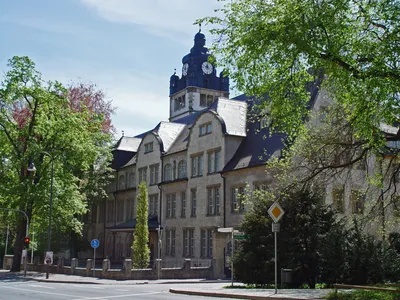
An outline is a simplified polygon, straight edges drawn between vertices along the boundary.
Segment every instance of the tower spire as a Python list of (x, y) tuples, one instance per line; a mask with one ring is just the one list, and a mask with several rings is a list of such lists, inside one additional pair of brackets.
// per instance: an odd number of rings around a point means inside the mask
[(199, 34), (201, 31), (201, 23), (199, 23)]

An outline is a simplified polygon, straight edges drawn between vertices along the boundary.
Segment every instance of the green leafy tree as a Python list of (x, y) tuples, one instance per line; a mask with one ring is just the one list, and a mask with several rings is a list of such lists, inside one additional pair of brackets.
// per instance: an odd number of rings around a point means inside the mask
[[(283, 268), (291, 268), (293, 272), (293, 279), (295, 284), (300, 285), (305, 281), (310, 287), (314, 289), (322, 264), (322, 256), (321, 252), (328, 236), (329, 232), (341, 225), (337, 223), (333, 211), (323, 204), (323, 199), (320, 191), (308, 188), (301, 190), (292, 190), (291, 192), (279, 195), (279, 203), (286, 212), (281, 221), (281, 229), (278, 235), (279, 266)], [(246, 215), (241, 227), (249, 237), (240, 247), (234, 258), (235, 274), (243, 282), (260, 285), (273, 282), (274, 266), (274, 239), (271, 230), (271, 219), (267, 212), (270, 206), (277, 197), (270, 193), (266, 193), (264, 197), (256, 196), (251, 210)]]
[(304, 125), (303, 120), (309, 113), (307, 105), (310, 96), (305, 87), (318, 76), (322, 79), (321, 87), (336, 101), (341, 104), (356, 132), (356, 137), (361, 137), (371, 145), (381, 145), (383, 137), (378, 135), (379, 122), (394, 124), (400, 114), (399, 99), (400, 73), (399, 63), (400, 17), (400, 2), (389, 0), (323, 0), (319, 1), (307, 0), (274, 0), (270, 1), (250, 0), (220, 0), (226, 4), (217, 15), (196, 21), (214, 24), (212, 32), (218, 37), (214, 43), (213, 52), (219, 57), (219, 65), (226, 69), (238, 90), (263, 99), (260, 108), (270, 115), (273, 121), (272, 128), (294, 134), (300, 132)]
[(147, 187), (145, 182), (141, 182), (139, 186), (139, 191), (137, 207), (137, 215), (136, 219), (137, 221), (134, 233), (133, 234), (134, 239), (132, 247), (133, 251), (133, 266), (139, 269), (148, 267), (150, 260), (150, 250), (148, 244), (149, 239), (148, 222), (148, 196)]
[[(82, 228), (81, 216), (87, 212), (87, 192), (92, 167), (106, 161), (110, 158), (109, 144), (111, 140), (111, 133), (104, 130), (104, 114), (89, 108), (82, 99), (78, 105), (79, 99), (69, 100), (68, 91), (61, 83), (54, 81), (44, 82), (33, 61), (27, 57), (13, 57), (8, 64), (9, 68), (0, 85), (0, 183), (0, 207), (19, 209), (27, 213), (36, 232), (46, 232), (48, 227), (51, 174), (51, 165), (54, 164), (53, 191), (52, 229), (59, 232), (81, 232)], [(25, 219), (19, 215), (13, 214), (16, 226), (15, 233), (13, 271), (18, 271), (25, 233)], [(27, 168), (32, 161), (36, 166), (36, 174), (28, 173)]]

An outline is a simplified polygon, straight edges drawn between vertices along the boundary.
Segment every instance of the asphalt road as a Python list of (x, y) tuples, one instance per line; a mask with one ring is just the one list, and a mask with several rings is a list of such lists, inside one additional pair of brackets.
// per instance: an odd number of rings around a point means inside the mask
[[(165, 300), (206, 299), (205, 297), (184, 295), (172, 294), (167, 291), (171, 288), (177, 288), (183, 285), (171, 284), (149, 284), (127, 285), (110, 285), (88, 284), (55, 283), (27, 281), (22, 281), (4, 280), (0, 282), (0, 300), (78, 300), (125, 300), (130, 299), (141, 300)], [(196, 284), (197, 288), (200, 285)]]

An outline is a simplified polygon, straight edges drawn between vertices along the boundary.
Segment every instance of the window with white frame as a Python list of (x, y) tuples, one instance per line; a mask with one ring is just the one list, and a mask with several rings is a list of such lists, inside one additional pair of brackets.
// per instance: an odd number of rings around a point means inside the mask
[(181, 195), (181, 217), (184, 218), (186, 217), (186, 191), (182, 191), (180, 195)]
[(194, 255), (194, 229), (190, 228), (191, 229), (183, 229), (183, 256), (188, 257), (193, 257)]
[(171, 164), (166, 164), (164, 167), (164, 181), (171, 181), (173, 180), (172, 173), (172, 168)]
[(159, 171), (159, 165), (157, 164), (155, 165), (150, 166), (150, 185), (154, 185), (158, 183)]
[(166, 241), (165, 246), (165, 254), (169, 256), (175, 256), (175, 229), (166, 229), (165, 232), (165, 237)]
[(125, 188), (125, 177), (124, 175), (120, 175), (119, 178), (119, 190), (124, 190)]
[(176, 216), (176, 194), (167, 194), (167, 199), (166, 216), (168, 218), (175, 218)]
[(177, 111), (182, 109), (186, 106), (185, 95), (178, 97), (174, 99), (174, 111)]
[(196, 217), (197, 200), (197, 191), (196, 189), (192, 189), (191, 192), (191, 217)]
[(150, 143), (147, 143), (144, 145), (145, 149), (144, 153), (146, 154), (147, 153), (153, 152), (153, 142), (148, 142)]
[(231, 211), (234, 212), (242, 212), (244, 209), (243, 194), (244, 196), (244, 187), (236, 187), (231, 189)]
[(139, 184), (144, 181), (145, 182), (147, 183), (147, 167), (142, 167), (144, 168), (139, 168)]
[(202, 136), (208, 134), (210, 134), (212, 131), (212, 125), (211, 123), (207, 123), (207, 124), (200, 125), (199, 128), (199, 135)]
[(186, 178), (187, 176), (187, 165), (185, 160), (181, 160), (178, 164), (178, 177), (179, 179)]
[(135, 178), (135, 174), (136, 173), (133, 172), (129, 173), (129, 175), (128, 179), (129, 177), (128, 187), (131, 188), (135, 187), (136, 185)]
[(211, 258), (212, 256), (212, 229), (202, 229), (200, 233), (201, 253), (201, 257), (206, 258)]
[(203, 174), (203, 156), (202, 154), (200, 155), (192, 156), (192, 172), (191, 176), (194, 177), (202, 176)]
[(221, 152), (220, 150), (216, 150), (208, 152), (208, 173), (211, 174), (220, 171)]
[(153, 194), (149, 196), (149, 215), (152, 216), (157, 216), (158, 214), (158, 194)]
[(218, 186), (216, 187), (211, 187), (207, 188), (207, 215), (218, 215), (220, 212), (220, 187)]

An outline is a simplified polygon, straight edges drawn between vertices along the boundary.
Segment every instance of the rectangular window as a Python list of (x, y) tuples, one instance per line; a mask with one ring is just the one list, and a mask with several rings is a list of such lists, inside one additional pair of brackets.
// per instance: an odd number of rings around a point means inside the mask
[(184, 218), (186, 217), (186, 192), (181, 192), (181, 217)]
[(158, 183), (159, 169), (159, 165), (157, 164), (155, 165), (150, 166), (150, 185), (154, 185)]
[(167, 197), (167, 206), (166, 217), (169, 218), (175, 218), (176, 214), (176, 194), (168, 194)]
[(212, 256), (212, 229), (202, 229), (201, 232), (200, 240), (201, 246), (201, 257), (206, 258), (204, 257), (211, 258)]
[(107, 206), (107, 222), (113, 222), (114, 220), (114, 202), (112, 201), (108, 201)]
[(344, 186), (336, 186), (338, 187), (334, 187), (332, 193), (333, 209), (338, 212), (341, 213), (345, 212), (344, 211)]
[(207, 105), (207, 96), (204, 94), (200, 94), (200, 106), (202, 107), (206, 107)]
[(175, 229), (168, 229), (165, 231), (166, 237), (166, 241), (165, 254), (169, 256), (175, 256)]
[(194, 189), (195, 190), (191, 190), (191, 217), (196, 217), (196, 208), (197, 202), (196, 204), (197, 200), (197, 191)]
[(207, 189), (207, 194), (208, 198), (207, 205), (207, 215), (218, 215), (220, 212), (220, 192), (219, 187), (212, 187)]
[(194, 253), (194, 229), (184, 229), (183, 232), (183, 256), (188, 257), (193, 257)]
[(185, 101), (185, 95), (179, 97), (174, 99), (174, 111), (176, 111), (180, 110), (184, 108), (186, 104)]
[(259, 183), (254, 183), (254, 186), (255, 190), (260, 191), (267, 191), (268, 189), (268, 184), (264, 182), (257, 182)]
[(118, 222), (122, 222), (123, 221), (124, 211), (124, 201), (118, 201), (117, 206), (117, 220)]
[(143, 181), (147, 183), (147, 167), (143, 167), (145, 168), (141, 168), (137, 171), (139, 171), (139, 184)]
[(196, 177), (204, 175), (203, 174), (203, 155), (199, 155), (197, 156), (193, 156), (192, 159), (192, 177)]
[(231, 190), (231, 205), (232, 207), (231, 211), (234, 212), (242, 212), (244, 209), (244, 205), (242, 197), (243, 197), (244, 193), (244, 187), (236, 187)]
[(149, 215), (152, 216), (157, 216), (158, 214), (158, 194), (154, 194), (149, 196)]
[(147, 143), (143, 146), (145, 146), (145, 153), (144, 151), (145, 155), (147, 153), (153, 152), (153, 142), (148, 142), (150, 143)]
[(219, 150), (214, 150), (216, 151), (209, 152), (208, 155), (208, 173), (211, 174), (220, 171), (220, 165), (221, 155), (221, 151)]
[(202, 136), (208, 134), (210, 134), (212, 131), (212, 125), (211, 123), (207, 123), (207, 124), (200, 125), (199, 130), (199, 135)]
[(351, 193), (352, 212), (354, 214), (362, 214), (363, 212), (364, 205), (365, 199), (365, 194), (358, 190), (352, 190)]

